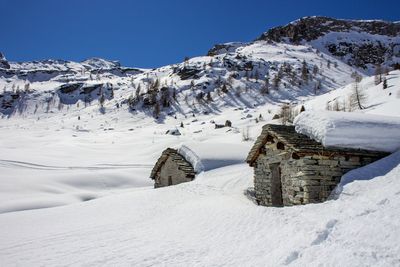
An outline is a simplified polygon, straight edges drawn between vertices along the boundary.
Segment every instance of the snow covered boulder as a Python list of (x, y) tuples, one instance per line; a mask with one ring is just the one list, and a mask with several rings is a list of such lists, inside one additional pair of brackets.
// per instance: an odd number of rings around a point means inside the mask
[(299, 114), (294, 120), (295, 130), (299, 133), (306, 135), (315, 140), (321, 143), (326, 147), (337, 147), (361, 149), (388, 152), (393, 152), (400, 149), (400, 118), (395, 117), (357, 113), (340, 112), (330, 111), (307, 111)]

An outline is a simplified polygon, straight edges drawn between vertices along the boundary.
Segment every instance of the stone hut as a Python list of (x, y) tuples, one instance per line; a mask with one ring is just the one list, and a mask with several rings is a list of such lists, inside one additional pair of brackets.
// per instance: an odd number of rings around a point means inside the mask
[(191, 181), (195, 178), (195, 171), (193, 167), (183, 156), (178, 153), (178, 150), (170, 148), (163, 151), (160, 157), (157, 161), (151, 172), (150, 177), (155, 182), (154, 186), (155, 188), (173, 185)]
[(311, 139), (307, 136), (296, 132), (294, 126), (288, 126), (267, 124), (263, 127), (262, 132), (251, 149), (247, 157), (246, 161), (250, 166), (254, 168), (254, 187), (256, 200), (258, 204), (266, 206), (287, 206), (321, 202), (326, 201), (332, 191), (339, 182), (343, 174), (351, 170), (370, 163), (388, 155), (388, 153), (383, 152), (333, 147), (326, 148), (320, 143)]

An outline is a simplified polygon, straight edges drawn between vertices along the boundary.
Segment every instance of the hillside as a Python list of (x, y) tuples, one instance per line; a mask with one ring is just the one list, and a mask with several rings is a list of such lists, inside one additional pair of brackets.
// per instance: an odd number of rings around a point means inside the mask
[[(376, 85), (374, 76), (364, 78), (359, 85), (360, 90), (366, 96), (363, 102), (364, 108), (361, 110), (357, 109), (353, 112), (359, 112), (382, 115), (400, 116), (400, 109), (398, 108), (400, 104), (400, 71), (392, 71), (386, 76), (387, 84), (387, 88), (383, 90), (383, 82)], [(341, 87), (333, 91), (310, 100), (305, 103), (305, 107), (308, 109), (313, 109), (317, 110), (320, 109), (341, 110), (347, 110), (349, 103), (349, 97), (353, 94), (354, 82), (342, 87)]]
[[(32, 71), (19, 75), (17, 79), (13, 76), (0, 80), (0, 86), (13, 98), (3, 102), (1, 111), (5, 114), (30, 116), (35, 113), (55, 112), (66, 107), (75, 111), (78, 102), (86, 106), (94, 106), (104, 94), (106, 109), (114, 109), (117, 104), (126, 112), (143, 112), (153, 116), (156, 104), (162, 116), (174, 114), (188, 115), (206, 112), (216, 113), (222, 107), (245, 107), (250, 108), (267, 103), (279, 103), (283, 101), (293, 101), (300, 96), (306, 96), (323, 93), (346, 84), (351, 81), (352, 68), (340, 62), (319, 53), (309, 47), (284, 44), (271, 44), (261, 41), (238, 48), (234, 53), (192, 58), (182, 63), (153, 70), (142, 70), (135, 74), (116, 74), (113, 69), (87, 69), (83, 67), (84, 63), (60, 62), (44, 62), (36, 63)], [(49, 67), (62, 69), (60, 71), (48, 70), (50, 74), (44, 75)], [(337, 65), (328, 68), (327, 63), (329, 59)], [(34, 63), (24, 63), (16, 66), (30, 66)], [(24, 90), (27, 83), (29, 88)], [(79, 72), (81, 68), (87, 70)]]

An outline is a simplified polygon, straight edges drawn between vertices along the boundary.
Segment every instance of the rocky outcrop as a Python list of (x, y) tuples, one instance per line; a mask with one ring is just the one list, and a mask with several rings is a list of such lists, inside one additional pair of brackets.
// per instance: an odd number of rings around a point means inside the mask
[(179, 76), (181, 80), (193, 79), (197, 79), (199, 78), (198, 74), (203, 70), (195, 68), (185, 66), (183, 67), (179, 67), (174, 69), (174, 73), (175, 73)]
[(352, 30), (360, 32), (364, 32), (375, 35), (384, 35), (394, 37), (400, 35), (400, 23), (396, 23), (376, 20), (369, 21), (355, 20), (343, 20), (326, 17), (306, 17), (300, 19), (285, 26), (273, 28), (262, 34), (257, 40), (263, 40), (279, 42), (283, 41), (286, 39), (293, 43), (299, 43), (306, 40), (308, 42), (316, 39), (330, 32), (348, 32)]
[(257, 40), (263, 40), (273, 42), (287, 42), (295, 44), (309, 44), (317, 49), (321, 49), (340, 59), (350, 65), (367, 70), (374, 67), (374, 65), (381, 64), (388, 67), (393, 67), (396, 63), (400, 62), (400, 23), (396, 23), (377, 20), (366, 21), (358, 20), (343, 20), (326, 17), (305, 17), (287, 25), (271, 29), (261, 35)]
[(0, 68), (6, 69), (10, 69), (10, 65), (6, 59), (3, 53), (0, 52)]
[(66, 104), (75, 104), (80, 100), (84, 102), (90, 102), (96, 99), (99, 99), (102, 95), (105, 99), (109, 99), (113, 98), (113, 88), (111, 84), (105, 83), (94, 84), (76, 83), (68, 83), (60, 86), (56, 91), (61, 103)]
[(215, 45), (208, 51), (207, 56), (213, 56), (217, 55), (222, 54), (233, 52), (239, 47), (245, 45), (244, 43), (227, 43), (223, 44), (217, 44)]

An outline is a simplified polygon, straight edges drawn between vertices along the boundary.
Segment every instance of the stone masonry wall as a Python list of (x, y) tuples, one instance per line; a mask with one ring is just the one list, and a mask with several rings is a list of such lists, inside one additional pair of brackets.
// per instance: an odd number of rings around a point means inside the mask
[(168, 177), (171, 177), (172, 181), (172, 185), (175, 185), (180, 183), (187, 182), (191, 181), (193, 179), (187, 178), (187, 174), (183, 171), (179, 169), (177, 163), (173, 161), (171, 157), (169, 157), (161, 168), (159, 174), (158, 172), (155, 181), (155, 188), (159, 187), (168, 186)]
[(269, 165), (276, 163), (280, 163), (281, 175), (282, 189), (282, 193), (283, 205), (291, 205), (293, 198), (294, 193), (293, 182), (291, 178), (291, 174), (297, 171), (297, 167), (294, 161), (290, 159), (290, 152), (282, 150), (278, 150), (274, 144), (266, 146), (266, 154), (260, 154), (257, 159), (254, 168), (254, 183), (256, 199), (260, 205), (268, 206), (272, 206), (271, 185), (271, 171)]
[(280, 163), (282, 188), (282, 197), (284, 206), (323, 202), (327, 199), (344, 174), (351, 170), (368, 164), (379, 159), (367, 156), (343, 155), (333, 154), (329, 156), (325, 155), (314, 154), (292, 157), (293, 151), (287, 150), (278, 150), (275, 143), (265, 145), (266, 154), (260, 154), (257, 159), (254, 168), (254, 183), (256, 199), (260, 205), (271, 206), (271, 175), (270, 164), (276, 163)]
[(303, 198), (298, 199), (292, 204), (303, 204), (323, 202), (323, 201), (327, 200), (333, 190), (337, 185), (344, 174), (353, 169), (361, 167), (379, 159), (380, 158), (375, 158), (366, 156), (346, 155), (338, 155), (338, 154), (330, 156), (314, 154), (316, 155), (307, 155), (298, 160), (298, 164), (297, 172), (292, 176), (297, 180), (295, 183), (302, 191)]

